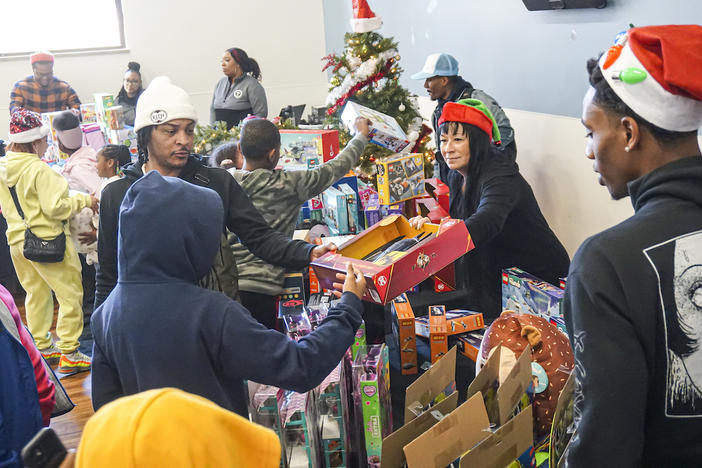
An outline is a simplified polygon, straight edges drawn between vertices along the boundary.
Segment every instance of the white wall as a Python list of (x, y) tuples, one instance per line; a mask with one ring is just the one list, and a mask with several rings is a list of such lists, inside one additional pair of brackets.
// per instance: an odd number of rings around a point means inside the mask
[[(285, 0), (269, 0), (262, 2), (235, 0), (200, 0), (192, 4), (162, 0), (122, 0), (128, 52), (57, 57), (54, 71), (57, 76), (69, 82), (76, 90), (83, 102), (93, 102), (92, 94), (98, 92), (117, 93), (128, 61), (140, 61), (145, 81), (163, 73), (189, 92), (197, 109), (200, 122), (209, 123), (209, 105), (215, 83), (221, 76), (220, 59), (225, 49), (239, 46), (260, 63), (269, 104), (269, 117), (277, 115), (281, 107), (288, 104), (324, 105), (328, 86), (326, 75), (321, 70), (321, 57), (325, 55), (324, 26), (322, 0), (306, 0), (305, 5)], [(7, 137), (9, 93), (14, 82), (32, 73), (28, 58), (0, 61), (0, 138)]]
[[(599, 185), (596, 174), (592, 170), (592, 162), (585, 157), (585, 130), (579, 120), (575, 118), (510, 109), (505, 109), (514, 129), (518, 149), (517, 160), (522, 174), (532, 187), (541, 209), (549, 224), (566, 248), (571, 258), (583, 240), (592, 235), (616, 224), (632, 215), (633, 209), (629, 199), (612, 201), (606, 188)], [(419, 97), (420, 113), (428, 119), (436, 104), (426, 97)]]

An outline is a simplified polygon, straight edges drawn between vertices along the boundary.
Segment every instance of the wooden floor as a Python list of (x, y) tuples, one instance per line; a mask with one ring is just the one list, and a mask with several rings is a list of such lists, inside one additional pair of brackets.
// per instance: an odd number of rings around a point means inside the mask
[[(74, 409), (68, 413), (58, 417), (51, 419), (51, 427), (55, 430), (67, 449), (76, 449), (79, 443), (83, 428), (90, 417), (94, 412), (92, 408), (91, 397), (91, 387), (90, 372), (83, 372), (78, 374), (69, 376), (64, 376), (57, 374), (72, 401), (76, 405)], [(26, 320), (24, 306), (24, 297), (15, 297), (15, 301), (21, 315), (22, 320), (26, 325)], [(57, 309), (55, 305), (54, 318), (54, 322), (51, 329), (55, 336), (55, 332)]]

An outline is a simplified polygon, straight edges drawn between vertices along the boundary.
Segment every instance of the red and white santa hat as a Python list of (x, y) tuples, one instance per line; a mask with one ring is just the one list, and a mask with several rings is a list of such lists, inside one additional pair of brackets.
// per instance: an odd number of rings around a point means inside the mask
[(664, 25), (634, 28), (628, 30), (627, 35), (621, 35), (617, 41), (599, 61), (599, 65), (607, 82), (617, 95), (637, 114), (652, 124), (669, 131), (688, 132), (702, 128), (702, 25)]
[(8, 140), (14, 143), (30, 143), (42, 138), (46, 138), (50, 129), (43, 124), (40, 115), (23, 108), (18, 108), (11, 114), (9, 129), (10, 130)]
[(379, 29), (382, 25), (382, 21), (381, 17), (375, 15), (375, 14), (368, 5), (367, 0), (352, 0), (354, 18), (350, 20), (351, 25), (354, 33), (364, 33)]

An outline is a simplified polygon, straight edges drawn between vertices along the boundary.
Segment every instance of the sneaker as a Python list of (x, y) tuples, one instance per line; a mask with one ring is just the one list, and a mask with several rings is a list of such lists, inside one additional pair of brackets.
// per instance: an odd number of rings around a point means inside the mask
[(91, 366), (91, 358), (80, 351), (77, 350), (69, 354), (61, 354), (58, 371), (63, 374), (72, 374), (90, 370)]
[(59, 363), (60, 357), (61, 357), (61, 353), (57, 347), (53, 343), (50, 347), (43, 349), (39, 350), (42, 355), (47, 362), (50, 366), (54, 366)]

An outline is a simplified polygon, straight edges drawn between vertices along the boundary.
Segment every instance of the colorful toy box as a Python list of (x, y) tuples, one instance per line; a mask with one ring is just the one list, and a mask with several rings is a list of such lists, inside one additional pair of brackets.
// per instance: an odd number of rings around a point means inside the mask
[(442, 305), (436, 305), (432, 306), (429, 306), (429, 335), (431, 359), (432, 365), (444, 355), (448, 352), (448, 340), (446, 316), (445, 307)]
[(364, 434), (367, 466), (373, 468), (380, 468), (382, 444), (383, 438), (392, 432), (392, 409), (390, 399), (390, 381), (388, 349), (384, 344), (367, 346), (366, 352), (359, 353), (353, 365), (354, 381), (354, 391), (361, 395)]
[(406, 155), (398, 155), (392, 156), (385, 160), (376, 162), (377, 178), (377, 184), (380, 204), (391, 205), (412, 198), (426, 194), (424, 182), (423, 154), (408, 154)]
[(312, 391), (302, 394), (285, 390), (279, 402), (281, 415), (283, 420), (285, 443), (285, 460), (289, 468), (317, 468), (321, 460), (320, 445), (320, 434), (318, 424), (316, 400)]
[[(482, 313), (478, 312), (457, 309), (449, 311), (445, 313), (447, 333), (448, 336), (455, 335), (485, 328), (485, 325)], [(415, 330), (417, 335), (427, 338), (430, 337), (430, 316), (416, 317), (415, 324)]]
[(114, 96), (109, 93), (97, 93), (93, 94), (95, 107), (96, 120), (104, 134), (107, 134), (107, 132), (110, 128), (108, 123), (107, 114), (107, 109), (114, 105)]
[(348, 435), (349, 425), (349, 396), (345, 385), (344, 366), (341, 362), (324, 380), (315, 391), (317, 406), (318, 422), (321, 438), (322, 468), (328, 468), (347, 467), (348, 463), (349, 439)]
[[(412, 228), (407, 219), (399, 215), (391, 215), (343, 244), (338, 244), (338, 251), (329, 252), (311, 263), (323, 288), (331, 289), (337, 273), (345, 273), (347, 263), (351, 261), (364, 275), (367, 282), (367, 291), (362, 299), (381, 304), (386, 304), (394, 298), (436, 273), (473, 248), (473, 243), (464, 223), (460, 220), (446, 219), (440, 225), (426, 224), (419, 230)], [(421, 239), (415, 245), (400, 252), (390, 252), (382, 263), (362, 260), (397, 239), (417, 238)]]
[(132, 127), (128, 126), (125, 126), (120, 129), (108, 129), (106, 133), (108, 143), (128, 146), (133, 161), (138, 157), (137, 136)]
[(544, 317), (547, 321), (551, 317), (561, 316), (560, 305), (563, 298), (564, 290), (542, 280), (518, 268), (504, 269), (502, 275), (502, 310), (512, 310), (519, 313), (528, 313)]
[(112, 106), (105, 109), (105, 115), (107, 122), (107, 126), (112, 130), (119, 130), (125, 127), (123, 108), (122, 106)]
[(355, 133), (355, 128), (354, 123), (357, 117), (365, 117), (371, 121), (370, 130), (368, 137), (370, 142), (398, 153), (404, 150), (409, 144), (409, 140), (407, 136), (396, 120), (392, 117), (351, 101), (348, 101), (341, 115), (341, 119), (351, 132)]
[(329, 228), (331, 235), (345, 235), (349, 233), (347, 198), (345, 194), (334, 187), (330, 187), (322, 193), (323, 205), (323, 219)]
[(447, 212), (450, 210), (449, 205), (449, 196), (450, 192), (449, 187), (445, 184), (438, 178), (429, 178), (425, 180), (425, 187), (427, 194), (437, 201), (442, 208)]
[(340, 190), (346, 197), (347, 217), (349, 234), (358, 234), (362, 229), (359, 217), (358, 201), (356, 192), (347, 184), (341, 184), (339, 187)]
[(404, 202), (392, 205), (381, 205), (377, 203), (377, 199), (369, 201), (372, 203), (364, 209), (364, 215), (366, 222), (366, 226), (369, 227), (375, 224), (385, 217), (395, 214), (402, 215), (404, 211)]
[(80, 104), (81, 122), (84, 124), (93, 123), (97, 123), (96, 107), (95, 103)]
[(286, 170), (306, 170), (333, 159), (339, 152), (339, 136), (337, 130), (280, 130), (281, 141), (281, 145), (279, 166)]
[(80, 125), (84, 135), (84, 144), (90, 146), (93, 150), (98, 151), (105, 145), (105, 137), (102, 131), (97, 123), (86, 123)]
[(477, 358), (484, 335), (484, 330), (462, 333), (454, 336), (458, 351), (473, 361), (477, 361)]
[(415, 199), (415, 209), (418, 216), (428, 217), (432, 223), (438, 223), (444, 218), (449, 216), (448, 211), (444, 210), (437, 200), (426, 197), (424, 198), (419, 198)]
[(281, 457), (280, 468), (287, 468), (285, 440), (278, 401), (278, 396), (282, 393), (280, 389), (272, 386), (259, 384), (251, 381), (247, 382), (249, 399), (248, 402), (249, 412), (252, 422), (273, 430), (278, 435), (281, 445)]
[(415, 317), (413, 311), (406, 294), (402, 294), (394, 299), (391, 304), (391, 309), (393, 316), (393, 334), (397, 339), (399, 344), (401, 367), (401, 371), (402, 375), (409, 375), (418, 373), (417, 358), (417, 347), (415, 329)]

